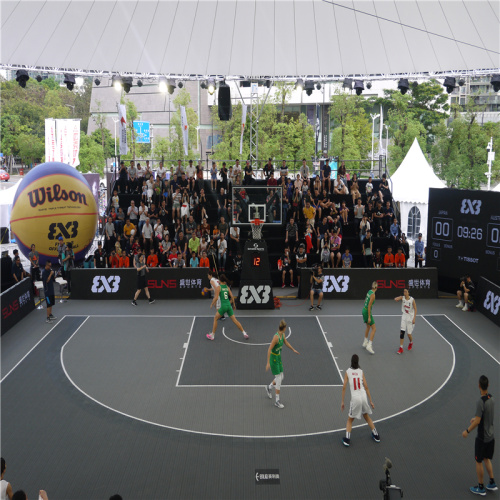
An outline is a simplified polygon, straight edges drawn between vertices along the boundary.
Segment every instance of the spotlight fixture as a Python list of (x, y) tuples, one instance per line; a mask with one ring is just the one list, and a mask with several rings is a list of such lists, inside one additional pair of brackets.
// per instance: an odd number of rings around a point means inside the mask
[(494, 74), (496, 75), (493, 75), (491, 80), (490, 83), (493, 87), (494, 91), (497, 92), (500, 90), (500, 75), (498, 74)]
[(304, 88), (305, 91), (308, 96), (312, 95), (312, 93), (314, 89), (314, 82), (312, 81), (308, 81), (306, 80)]
[(94, 81), (95, 85), (98, 86), (100, 85), (101, 81), (100, 82), (99, 78), (96, 78)]
[(465, 85), (465, 80), (464, 78), (460, 78), (458, 82), (458, 85), (461, 87)]
[(184, 85), (182, 81), (179, 81), (177, 85), (179, 89), (180, 88), (183, 88)]
[(364, 89), (364, 84), (362, 80), (356, 80), (354, 84), (354, 88), (356, 92), (356, 95), (361, 95)]
[(265, 81), (265, 85), (268, 89), (269, 88), (272, 86), (272, 80), (268, 79), (266, 80)]
[(42, 76), (41, 75), (37, 75), (36, 79), (38, 83), (39, 81), (39, 84), (42, 80)]
[(322, 86), (320, 82), (317, 82), (316, 87), (317, 90), (321, 90)]
[(140, 87), (139, 88), (143, 86), (143, 84), (142, 80), (138, 80), (136, 85), (138, 86), (136, 87)]
[(372, 88), (372, 82), (369, 81), (366, 83), (366, 87), (368, 90)]
[(167, 89), (169, 93), (169, 94), (173, 94), (175, 90), (176, 86), (175, 80), (171, 79), (170, 78), (167, 82)]
[(164, 93), (167, 92), (167, 79), (163, 76), (159, 78), (159, 88), (160, 92)]
[(241, 85), (239, 85), (243, 88), (250, 88), (251, 86), (251, 82), (248, 80), (243, 80), (242, 82), (241, 80)]
[(115, 90), (117, 91), (121, 91), (123, 85), (122, 78), (118, 75), (116, 75), (112, 77), (112, 84)]
[(29, 79), (30, 78), (28, 72), (25, 70), (21, 69), (16, 71), (16, 80), (22, 88), (26, 88), (26, 83)]
[(64, 74), (64, 83), (65, 83), (68, 90), (71, 91), (73, 90), (75, 83), (75, 79), (74, 75), (68, 74)]
[(345, 78), (343, 82), (343, 88), (347, 88), (351, 90), (352, 90), (353, 80), (349, 78)]
[(207, 81), (207, 85), (208, 93), (211, 95), (213, 95), (215, 91), (216, 85), (215, 87), (215, 82), (214, 78), (209, 78)]
[(124, 92), (128, 94), (130, 91), (133, 85), (133, 78), (131, 77), (124, 77), (123, 80), (123, 86)]
[(303, 91), (304, 89), (304, 84), (303, 80), (299, 78), (297, 80), (295, 84), (295, 89), (298, 90)]
[(444, 81), (443, 85), (446, 89), (448, 94), (451, 94), (456, 86), (456, 79), (453, 77), (446, 77)]
[(200, 84), (200, 87), (203, 89), (207, 89), (207, 85), (206, 81), (202, 81)]
[(398, 88), (403, 96), (404, 95), (405, 95), (409, 89), (410, 88), (409, 85), (408, 79), (405, 79), (401, 78), (398, 82)]

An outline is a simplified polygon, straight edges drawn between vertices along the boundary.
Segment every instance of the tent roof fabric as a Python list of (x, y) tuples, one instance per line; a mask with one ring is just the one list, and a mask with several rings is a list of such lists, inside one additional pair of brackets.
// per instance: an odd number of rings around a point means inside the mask
[(500, 192), (500, 182), (497, 186), (492, 189), (492, 191), (499, 192)]
[(445, 183), (439, 179), (427, 161), (416, 138), (400, 166), (391, 178), (393, 190), (392, 195), (395, 201), (401, 202), (428, 203), (429, 188), (441, 188), (445, 187)]
[(381, 75), (483, 70), (500, 69), (499, 33), (500, 3), (487, 0), (369, 1), (363, 0), (145, 0), (135, 1), (45, 0), (1, 0), (1, 65), (24, 65), (30, 68), (50, 68), (86, 71), (104, 71), (118, 73), (180, 75), (241, 75), (247, 77)]

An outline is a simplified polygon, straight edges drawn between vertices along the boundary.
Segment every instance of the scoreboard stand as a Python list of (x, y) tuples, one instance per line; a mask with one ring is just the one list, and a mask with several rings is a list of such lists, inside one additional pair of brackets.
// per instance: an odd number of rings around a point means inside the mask
[(246, 241), (244, 247), (243, 259), (238, 301), (238, 309), (274, 309), (274, 302), (267, 244), (264, 240), (260, 239), (261, 235), (261, 222), (258, 218), (251, 221), (252, 226), (253, 238)]

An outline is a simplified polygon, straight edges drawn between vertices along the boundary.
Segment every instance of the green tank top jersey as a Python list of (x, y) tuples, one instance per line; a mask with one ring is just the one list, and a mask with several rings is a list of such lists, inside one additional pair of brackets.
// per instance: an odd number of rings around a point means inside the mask
[(271, 352), (275, 357), (281, 356), (281, 351), (283, 347), (284, 343), (284, 334), (280, 339), (279, 333), (274, 334), (279, 338), (278, 342), (273, 348)]
[(221, 301), (221, 308), (226, 307), (231, 305), (229, 292), (228, 288), (226, 284), (220, 284), (220, 292), (219, 297)]
[(271, 371), (273, 375), (277, 375), (283, 372), (283, 368), (281, 356), (281, 351), (283, 347), (284, 343), (285, 335), (280, 338), (279, 333), (275, 333), (278, 337), (278, 343), (272, 348), (270, 358), (270, 363)]
[(370, 301), (371, 296), (374, 294), (373, 290), (369, 290), (367, 294), (365, 300), (363, 308), (367, 310), (368, 310), (368, 306)]

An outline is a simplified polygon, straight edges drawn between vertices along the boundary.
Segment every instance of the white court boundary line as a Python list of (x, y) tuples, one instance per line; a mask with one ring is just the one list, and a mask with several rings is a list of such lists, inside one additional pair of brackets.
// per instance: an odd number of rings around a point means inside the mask
[(500, 361), (498, 360), (482, 346), (468, 334), (452, 320), (446, 315), (442, 315), (445, 317), (457, 328), (473, 342), (479, 347), (487, 354), (498, 364), (500, 364)]
[(188, 333), (189, 337), (186, 345), (184, 349), (184, 352), (182, 360), (177, 379), (175, 386), (177, 387), (179, 386), (179, 382), (187, 352), (191, 338), (191, 336), (196, 318), (194, 315), (190, 330)]
[(326, 333), (323, 328), (321, 324), (318, 316), (316, 316), (317, 321), (324, 338), (326, 345), (327, 348), (331, 355), (336, 367), (343, 385), (343, 378), (341, 372), (341, 371), (338, 365), (335, 357), (332, 351), (332, 348), (329, 343), (326, 336)]
[[(267, 346), (271, 343), (250, 343), (246, 341), (244, 342), (229, 338), (225, 333), (225, 329), (223, 326), (222, 331), (222, 333), (225, 338), (232, 342), (237, 343), (244, 345), (257, 346)], [(286, 337), (287, 340), (291, 335), (292, 333), (290, 326), (289, 328), (289, 333)]]
[[(130, 314), (129, 315), (117, 314), (91, 314), (90, 317), (102, 317), (125, 318), (129, 317), (146, 318), (192, 318), (193, 314), (187, 315), (164, 315), (138, 314), (134, 315)], [(314, 316), (306, 312), (303, 314), (295, 314), (297, 315), (290, 314), (259, 316), (260, 318), (269, 319), (279, 318), (280, 316), (289, 317), (314, 317)], [(351, 317), (362, 318), (362, 314), (341, 315), (337, 314), (322, 314), (318, 317)], [(401, 314), (374, 314), (373, 317), (401, 317)], [(87, 314), (69, 314), (64, 317), (72, 317), (87, 316)], [(197, 318), (209, 318), (213, 319), (214, 315), (196, 315)], [(256, 319), (257, 315), (242, 315), (238, 314), (238, 317), (252, 318)], [(426, 314), (426, 316), (443, 316), (443, 314)], [(417, 315), (417, 317), (422, 315)]]

